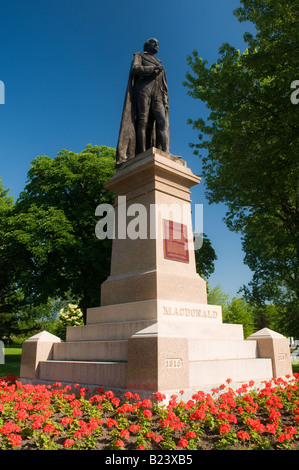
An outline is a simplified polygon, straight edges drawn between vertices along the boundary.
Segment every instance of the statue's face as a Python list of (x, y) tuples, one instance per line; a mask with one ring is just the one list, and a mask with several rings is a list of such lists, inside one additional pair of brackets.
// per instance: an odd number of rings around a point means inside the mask
[(158, 52), (159, 48), (159, 44), (157, 39), (153, 38), (152, 38), (147, 41), (147, 45), (146, 49), (148, 53), (152, 54), (156, 54)]

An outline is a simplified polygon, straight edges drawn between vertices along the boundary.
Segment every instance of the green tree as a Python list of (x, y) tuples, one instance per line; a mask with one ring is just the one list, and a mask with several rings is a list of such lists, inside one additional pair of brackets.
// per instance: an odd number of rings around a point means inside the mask
[(95, 146), (89, 145), (80, 153), (63, 150), (53, 159), (46, 156), (39, 156), (33, 162), (28, 174), (28, 183), (16, 203), (13, 211), (8, 220), (5, 240), (6, 250), (11, 253), (15, 260), (14, 275), (25, 296), (27, 305), (36, 306), (47, 302), (48, 298), (79, 299), (79, 306), (86, 316), (86, 308), (100, 305), (100, 286), (110, 273), (111, 240), (99, 240), (95, 234), (95, 227), (98, 220), (95, 216), (95, 208), (102, 203), (113, 203), (113, 194), (104, 188), (104, 183), (114, 174), (115, 150), (104, 146)]
[(256, 34), (245, 33), (244, 38), (248, 46), (243, 53), (226, 43), (219, 48), (219, 60), (210, 66), (195, 51), (188, 58), (189, 68), (184, 85), (189, 88), (189, 94), (194, 98), (205, 102), (210, 113), (207, 119), (189, 120), (193, 127), (199, 132), (199, 143), (193, 145), (197, 154), (203, 149), (202, 160), (203, 174), (207, 188), (207, 197), (210, 203), (224, 202), (227, 206), (226, 223), (229, 229), (241, 233), (246, 263), (253, 272), (253, 279), (245, 291), (246, 298), (261, 306), (269, 301), (280, 307), (290, 328), (289, 334), (299, 334), (298, 328), (299, 284), (298, 280), (299, 190), (298, 186), (299, 166), (296, 154), (298, 147), (298, 106), (291, 103), (291, 84), (296, 78), (298, 61), (298, 3), (292, 0), (241, 0), (242, 6), (233, 12), (239, 21), (251, 21), (256, 29)]
[(222, 311), (223, 317), (226, 313), (230, 302), (230, 296), (222, 291), (220, 284), (217, 284), (212, 290), (208, 285), (207, 289), (208, 293), (207, 295), (208, 299), (208, 304), (213, 305), (219, 305), (222, 307)]
[(243, 325), (244, 335), (246, 337), (253, 333), (256, 329), (256, 317), (257, 313), (254, 308), (241, 297), (234, 297), (232, 300), (229, 295), (223, 292), (219, 284), (212, 289), (208, 288), (208, 303), (212, 305), (220, 305), (222, 308), (222, 314), (223, 322), (228, 323), (235, 323)]
[(239, 324), (243, 324), (243, 330), (245, 338), (252, 334), (255, 330), (253, 308), (242, 298), (233, 298), (228, 307), (223, 317), (224, 322), (228, 323)]
[(5, 242), (5, 236), (7, 232), (7, 221), (14, 207), (13, 198), (8, 195), (9, 191), (4, 189), (2, 182), (0, 178), (0, 339), (6, 342), (10, 341), (11, 334), (17, 331), (18, 327), (18, 319), (16, 313), (17, 310), (23, 297), (14, 280), (13, 271), (12, 269), (13, 265), (12, 259), (6, 249)]
[[(22, 344), (27, 339), (31, 336), (45, 330), (55, 335), (60, 336), (61, 331), (59, 317), (59, 312), (61, 308), (65, 308), (68, 304), (68, 300), (54, 299), (49, 298), (45, 304), (33, 305), (25, 305), (24, 302), (20, 309), (15, 315), (17, 322), (17, 327), (11, 335), (11, 338), (14, 343)], [(65, 331), (61, 332), (65, 335)]]
[(199, 275), (205, 279), (208, 279), (213, 272), (214, 272), (215, 268), (214, 262), (217, 260), (217, 256), (209, 238), (203, 233), (202, 245), (200, 249), (195, 250), (195, 255), (196, 269)]

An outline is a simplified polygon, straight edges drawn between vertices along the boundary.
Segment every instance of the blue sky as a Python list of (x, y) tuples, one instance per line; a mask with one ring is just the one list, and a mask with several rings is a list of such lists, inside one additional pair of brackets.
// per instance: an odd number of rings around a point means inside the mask
[[(240, 5), (239, 0), (59, 0), (0, 0), (0, 79), (5, 85), (5, 104), (0, 105), (0, 176), (5, 187), (15, 199), (24, 188), (31, 161), (39, 155), (47, 155), (53, 159), (62, 148), (80, 153), (88, 143), (116, 148), (123, 103), (129, 68), (134, 52), (142, 50), (144, 41), (150, 37), (156, 37), (160, 44), (159, 57), (165, 67), (169, 86), (170, 112), (171, 153), (182, 156), (194, 173), (201, 174), (200, 159), (193, 155), (188, 143), (197, 141), (197, 134), (187, 123), (187, 119), (206, 115), (205, 105), (187, 96), (187, 89), (182, 86), (187, 70), (187, 55), (197, 48), (200, 56), (211, 64), (218, 59), (218, 50), (222, 43), (228, 42), (242, 51), (246, 47), (242, 35), (253, 28), (251, 24), (238, 22), (232, 11)], [(220, 283), (222, 290), (231, 296), (235, 296), (239, 288), (251, 280), (251, 273), (243, 263), (243, 254), (239, 236), (228, 231), (222, 219), (225, 214), (225, 205), (208, 205), (204, 195), (205, 187), (203, 180), (200, 185), (192, 189), (192, 204), (204, 204), (204, 231), (210, 239), (218, 257), (215, 271), (208, 282), (213, 287)]]

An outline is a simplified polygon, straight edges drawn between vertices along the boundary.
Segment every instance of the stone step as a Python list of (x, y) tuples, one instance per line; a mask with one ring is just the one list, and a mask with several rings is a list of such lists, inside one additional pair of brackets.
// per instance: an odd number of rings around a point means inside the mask
[(39, 362), (38, 379), (57, 382), (58, 381), (70, 383), (89, 384), (110, 387), (118, 387), (125, 388), (127, 379), (127, 362), (105, 362), (67, 361), (62, 361), (49, 360)]
[(80, 326), (67, 327), (66, 336), (66, 341), (83, 341), (106, 340), (127, 339), (138, 331), (147, 327), (151, 325), (154, 322), (151, 320), (143, 320), (139, 321), (136, 321), (105, 323), (92, 324)]
[(101, 323), (101, 324), (117, 322), (151, 320), (155, 322), (165, 322), (184, 323), (198, 325), (205, 323), (218, 324), (222, 323), (222, 318), (221, 307), (219, 306), (189, 302), (182, 302), (163, 299), (151, 299), (153, 300), (140, 301), (109, 305), (87, 309), (87, 325)]
[(238, 359), (257, 358), (257, 346), (256, 341), (224, 340), (212, 340), (192, 339), (188, 341), (189, 356), (189, 360), (194, 361), (230, 359)]
[(229, 378), (234, 382), (239, 382), (251, 380), (268, 380), (273, 377), (272, 364), (271, 359), (258, 358), (256, 359), (238, 359), (195, 361), (189, 361), (189, 386), (197, 388), (202, 385), (211, 384), (220, 384), (225, 382)]
[(131, 321), (146, 320), (155, 320), (157, 317), (156, 310), (157, 300), (152, 300), (150, 301), (145, 301), (133, 302), (122, 304), (117, 304), (98, 307), (91, 308), (87, 309), (87, 315), (86, 324), (108, 323), (115, 322)]
[(127, 340), (110, 340), (108, 341), (98, 341), (64, 342), (53, 344), (53, 359), (61, 361), (127, 361)]
[(243, 326), (240, 324), (226, 324), (202, 322), (190, 321), (183, 320), (178, 322), (171, 318), (159, 323), (153, 323), (148, 327), (138, 331), (132, 337), (145, 337), (154, 336), (178, 338), (187, 338), (190, 340), (206, 340), (210, 341), (213, 340), (220, 341), (218, 340), (235, 341), (244, 341), (243, 330)]

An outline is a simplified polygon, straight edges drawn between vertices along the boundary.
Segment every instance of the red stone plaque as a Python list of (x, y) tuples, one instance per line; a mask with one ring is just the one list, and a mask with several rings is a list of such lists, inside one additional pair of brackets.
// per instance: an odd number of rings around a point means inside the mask
[(176, 261), (184, 262), (189, 263), (188, 237), (187, 234), (187, 226), (183, 224), (176, 222), (164, 219), (164, 258)]

